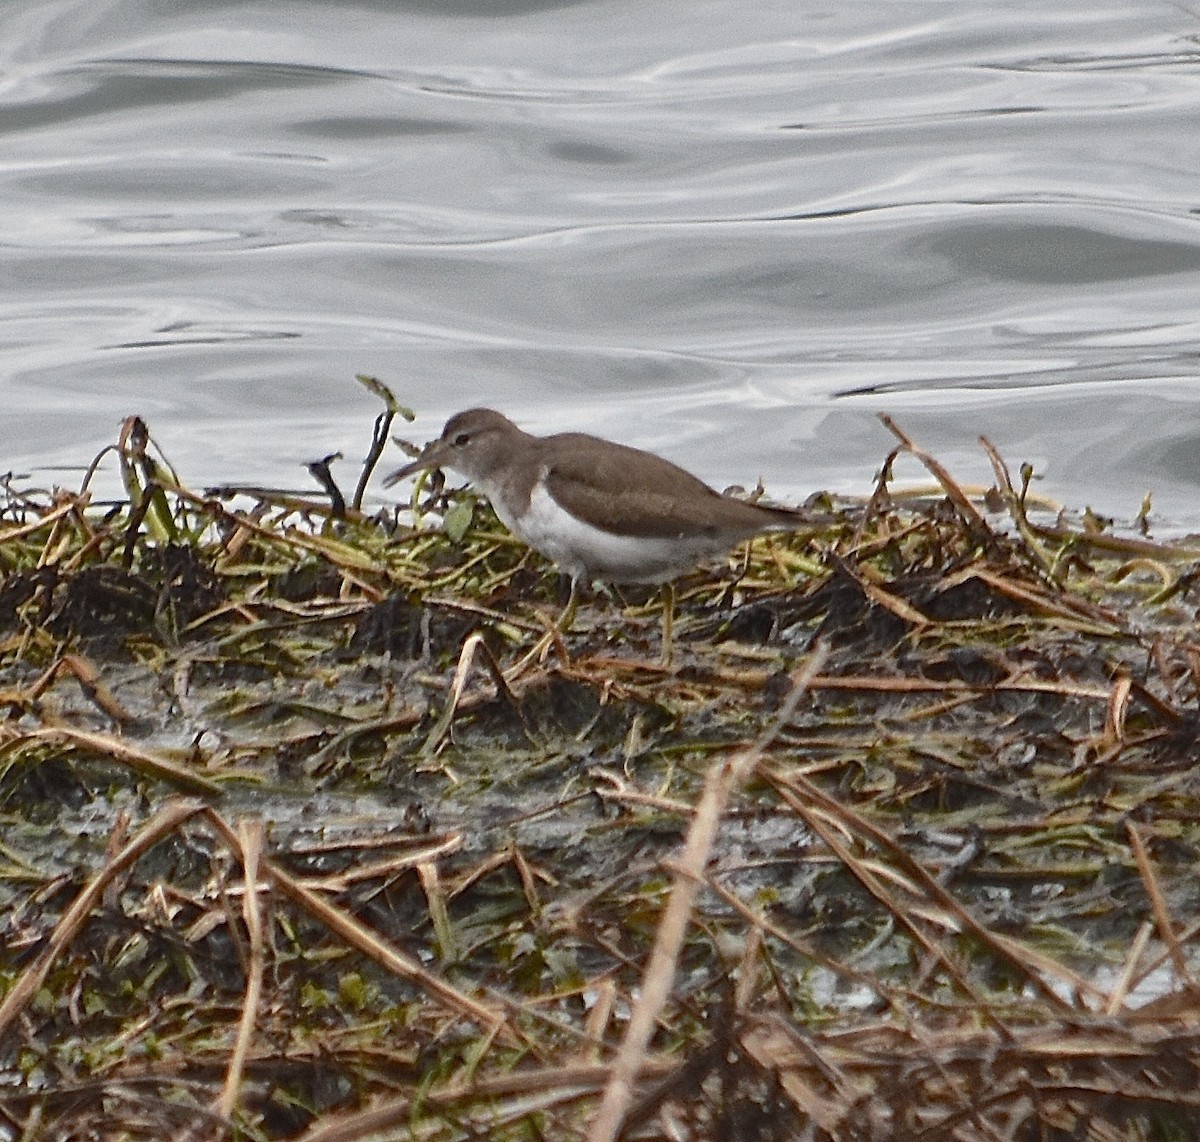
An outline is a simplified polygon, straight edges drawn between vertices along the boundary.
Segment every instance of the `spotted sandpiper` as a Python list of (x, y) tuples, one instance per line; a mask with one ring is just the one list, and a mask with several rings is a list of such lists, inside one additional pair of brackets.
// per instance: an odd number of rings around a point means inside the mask
[(802, 527), (807, 517), (795, 510), (755, 504), (722, 495), (685, 470), (655, 454), (583, 433), (563, 433), (540, 437), (525, 432), (498, 411), (478, 407), (451, 416), (440, 437), (429, 444), (417, 459), (395, 471), (384, 482), (388, 486), (423, 469), (447, 468), (466, 476), (489, 500), (497, 516), (515, 536), (556, 563), (576, 584), (597, 579), (619, 583), (663, 583), (759, 532)]

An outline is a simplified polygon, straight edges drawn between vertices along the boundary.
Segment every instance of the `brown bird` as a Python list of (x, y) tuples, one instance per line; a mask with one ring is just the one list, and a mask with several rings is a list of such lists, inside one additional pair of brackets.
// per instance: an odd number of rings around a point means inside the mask
[(487, 497), (500, 521), (518, 538), (557, 564), (572, 579), (573, 589), (580, 581), (597, 579), (620, 583), (661, 583), (763, 531), (793, 529), (811, 522), (799, 511), (749, 503), (720, 494), (682, 468), (654, 454), (586, 434), (562, 433), (541, 437), (524, 432), (498, 411), (478, 407), (451, 416), (440, 438), (430, 443), (417, 459), (395, 471), (384, 481), (388, 486), (418, 471), (435, 468), (450, 469), (466, 477)]

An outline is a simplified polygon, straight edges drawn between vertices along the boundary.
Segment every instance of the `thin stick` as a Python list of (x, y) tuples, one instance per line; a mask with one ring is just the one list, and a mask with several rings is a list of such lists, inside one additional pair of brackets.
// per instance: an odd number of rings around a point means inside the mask
[(1134, 939), (1121, 972), (1116, 981), (1104, 1007), (1104, 1014), (1111, 1017), (1116, 1015), (1124, 1005), (1140, 961), (1156, 926), (1152, 921), (1146, 920), (1141, 925)]
[(210, 796), (220, 796), (221, 786), (210, 779), (131, 744), (119, 737), (62, 725), (58, 725), (30, 730), (3, 744), (6, 753), (31, 740), (41, 740), (92, 751), (118, 764), (123, 765), (141, 774), (167, 782), (184, 792)]
[(1180, 943), (1171, 920), (1167, 904), (1154, 873), (1150, 858), (1140, 833), (1134, 822), (1126, 821), (1126, 832), (1135, 861), (1151, 904), (1155, 922), (1160, 937), (1167, 949), (1177, 975), (1190, 991), (1197, 991), (1197, 981), (1190, 971)]
[(264, 829), (261, 821), (242, 818), (237, 825), (243, 871), (244, 889), (242, 907), (250, 945), (248, 975), (242, 1014), (222, 1093), (214, 1109), (215, 1113), (228, 1121), (236, 1107), (246, 1060), (254, 1033), (261, 996), (265, 962), (263, 933), (259, 895), (259, 868), (264, 839)]
[(984, 520), (946, 468), (932, 456), (919, 447), (896, 423), (887, 413), (879, 413), (879, 419), (903, 444), (905, 449), (920, 461), (939, 483), (972, 532), (981, 535), (990, 535), (990, 530)]
[(979, 440), (992, 465), (998, 486), (1009, 513), (1015, 524), (1027, 550), (1037, 564), (1040, 571), (1049, 578), (1053, 578), (1053, 562), (1039, 544), (1027, 517), (1023, 496), (1018, 496), (1013, 487), (1007, 467), (999, 453), (986, 436), (980, 436)]

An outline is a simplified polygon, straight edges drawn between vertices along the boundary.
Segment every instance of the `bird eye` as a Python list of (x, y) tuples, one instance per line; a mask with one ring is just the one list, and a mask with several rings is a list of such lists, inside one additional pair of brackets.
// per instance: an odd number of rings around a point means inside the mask
[(461, 432), (454, 437), (452, 442), (454, 446), (465, 446), (469, 441), (470, 437), (469, 433)]

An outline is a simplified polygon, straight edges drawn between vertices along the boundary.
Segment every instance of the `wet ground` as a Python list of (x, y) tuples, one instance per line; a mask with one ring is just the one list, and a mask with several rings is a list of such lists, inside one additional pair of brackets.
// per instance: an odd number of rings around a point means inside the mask
[[(0, 983), (0, 1138), (81, 1137), (99, 1112), (129, 1137), (343, 1138), (367, 1127), (456, 1138), (465, 1124), (496, 1137), (585, 1137), (616, 1069), (634, 1051), (632, 1099), (621, 1113), (644, 1137), (899, 1137), (985, 1137), (1001, 1129), (1068, 1131), (1099, 1119), (1134, 1138), (1191, 1127), (1200, 1045), (1192, 1042), (1200, 845), (1200, 642), (1195, 635), (1197, 546), (1113, 533), (1096, 520), (1031, 518), (1011, 486), (974, 501), (920, 449), (940, 494), (896, 503), (882, 484), (871, 501), (817, 504), (807, 533), (765, 538), (679, 583), (669, 647), (657, 593), (588, 596), (569, 631), (555, 628), (564, 604), (554, 572), (505, 534), (485, 507), (434, 489), (417, 516), (367, 517), (320, 503), (203, 496), (173, 484), (132, 431), (122, 456), (130, 499), (111, 508), (10, 487), (0, 520)], [(661, 1009), (646, 1012), (655, 961), (670, 971)], [(643, 1014), (654, 1032), (644, 1051), (628, 1045)]]

